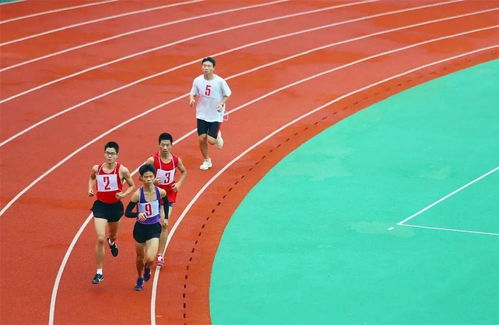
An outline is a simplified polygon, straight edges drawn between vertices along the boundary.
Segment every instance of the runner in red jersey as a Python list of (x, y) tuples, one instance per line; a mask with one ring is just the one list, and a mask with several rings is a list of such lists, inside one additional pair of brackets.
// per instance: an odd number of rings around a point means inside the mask
[[(181, 159), (177, 156), (173, 155), (171, 151), (173, 140), (172, 136), (168, 133), (162, 133), (158, 139), (160, 151), (159, 152), (148, 158), (145, 164), (152, 164), (156, 169), (156, 176), (154, 184), (166, 191), (170, 207), (167, 218), (167, 222), (171, 214), (173, 203), (175, 203), (178, 190), (180, 189), (187, 175), (187, 171), (184, 166)], [(164, 262), (163, 253), (165, 249), (168, 233), (168, 222), (162, 225), (162, 230), (159, 245), (158, 253), (156, 261), (158, 266), (163, 266)], [(177, 169), (180, 171), (181, 175), (177, 182), (175, 180), (175, 173)]]
[[(106, 227), (110, 228), (107, 240), (111, 253), (115, 258), (118, 254), (118, 247), (116, 242), (120, 219), (123, 215), (123, 206), (121, 199), (127, 196), (134, 190), (135, 186), (128, 169), (117, 162), (119, 147), (116, 142), (108, 142), (104, 148), (104, 152), (105, 162), (100, 165), (93, 165), (89, 179), (88, 195), (91, 197), (95, 194), (94, 188), (97, 188), (96, 199), (91, 209), (94, 216), (94, 224), (97, 236), (97, 241), (95, 249), (95, 254), (97, 267), (97, 271), (91, 283), (98, 284), (103, 280), (103, 264), (105, 252), (104, 245), (106, 238)], [(122, 190), (124, 180), (129, 186), (125, 193)]]

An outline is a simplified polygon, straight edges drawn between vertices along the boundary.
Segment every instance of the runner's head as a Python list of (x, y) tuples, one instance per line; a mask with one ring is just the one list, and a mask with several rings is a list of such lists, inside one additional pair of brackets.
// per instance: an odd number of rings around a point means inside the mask
[(115, 142), (112, 141), (107, 143), (106, 144), (104, 147), (104, 156), (107, 163), (114, 163), (117, 159), (118, 154), (119, 150), (119, 145)]
[(201, 64), (202, 62), (202, 71), (205, 76), (210, 75), (214, 72), (215, 67), (216, 63), (215, 59), (211, 57), (205, 57), (207, 58), (203, 58)]
[(144, 164), (146, 165), (142, 165), (139, 169), (140, 179), (144, 184), (153, 184), (153, 183), (155, 176), (156, 170), (154, 166), (150, 164)]
[(173, 143), (173, 139), (171, 135), (168, 133), (161, 133), (158, 139), (160, 150), (162, 154), (168, 154), (171, 148)]

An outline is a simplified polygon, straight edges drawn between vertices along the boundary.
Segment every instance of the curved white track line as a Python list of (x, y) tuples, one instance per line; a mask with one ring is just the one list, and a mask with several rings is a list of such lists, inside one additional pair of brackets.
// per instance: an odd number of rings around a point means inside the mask
[(3, 24), (11, 22), (29, 18), (54, 13), (71, 10), (86, 7), (115, 2), (119, 0), (107, 0), (105, 1), (97, 2), (93, 3), (89, 3), (82, 5), (74, 6), (51, 10), (37, 13), (18, 17), (0, 21), (0, 24)]
[[(191, 61), (137, 80), (130, 83), (106, 92), (91, 98), (51, 115), (6, 139), (0, 143), (0, 148), (18, 137), (43, 124), (57, 117), (84, 105), (114, 93), (125, 89), (145, 81), (165, 74), (193, 64), (198, 63), (201, 58)], [(308, 51), (313, 51), (318, 50), (332, 46), (349, 42), (390, 32), (423, 25), (432, 23), (445, 21), (488, 12), (498, 10), (499, 8), (494, 8), (485, 10), (438, 19), (387, 30), (347, 40), (329, 44), (325, 46), (316, 48)], [(276, 40), (297, 35), (308, 32), (358, 21), (360, 19), (355, 19), (326, 25), (269, 38), (262, 40), (250, 43), (237, 47), (210, 55), (211, 56), (218, 56), (230, 53), (239, 50), (253, 46)], [(416, 7), (414, 8), (404, 9), (405, 11), (422, 9), (420, 7)], [(389, 12), (382, 15), (388, 15), (393, 14), (393, 12)], [(273, 62), (279, 63), (284, 59)], [(288, 60), (296, 56), (287, 57)]]
[[(73, 239), (73, 240), (64, 257), (57, 274), (52, 291), (49, 316), (49, 321), (53, 324), (55, 310), (55, 306), (58, 289), (65, 266), (73, 248), (81, 233), (80, 230)], [(349, 96), (353, 94), (364, 90), (376, 85), (423, 68), (429, 66), (478, 52), (497, 47), (497, 45), (472, 51), (446, 59), (437, 61), (433, 63), (424, 65), (422, 66), (383, 80), (360, 89), (351, 93), (342, 96), (329, 103), (333, 103)], [(105, 135), (126, 124), (131, 120), (121, 123), (121, 124), (114, 128), (80, 148), (58, 164), (59, 165), (63, 163), (74, 155), (99, 139)], [(168, 239), (167, 245), (169, 243), (181, 219), (179, 218), (173, 227)], [(151, 322), (155, 322), (154, 316), (155, 314), (155, 303), (151, 303), (151, 318)], [(155, 275), (154, 280), (154, 290), (153, 294), (155, 300), (156, 294), (157, 280), (159, 275)], [(436, 40), (430, 40), (399, 49), (400, 50), (420, 45)], [(83, 231), (84, 227), (91, 221), (91, 215), (90, 215), (80, 229)], [(250, 104), (247, 103), (227, 113), (230, 114)], [(156, 107), (148, 111), (147, 111), (133, 119), (133, 120), (146, 114), (153, 110), (160, 108)], [(195, 130), (193, 130), (174, 143), (176, 144), (184, 139)], [(184, 218), (187, 210), (185, 210), (181, 216), (182, 220)], [(187, 94), (176, 98), (175, 100), (188, 96)], [(451, 36), (447, 36), (436, 39), (437, 40), (448, 38)], [(383, 54), (379, 54), (371, 57), (377, 57)], [(261, 98), (269, 97), (269, 95), (259, 97)], [(170, 101), (163, 104), (161, 106), (167, 105)], [(393, 50), (388, 52), (392, 53), (398, 50)], [(325, 74), (324, 72), (317, 75), (317, 76)], [(296, 82), (292, 84), (295, 85), (301, 82)], [(189, 210), (193, 203), (188, 206)], [(359, 60), (360, 61), (364, 61), (367, 59)], [(311, 114), (314, 112), (310, 112), (307, 114)], [(55, 169), (55, 165), (51, 170)], [(465, 33), (472, 33), (470, 31)], [(336, 68), (332, 70), (339, 70)], [(308, 80), (312, 78), (313, 77), (309, 77)], [(280, 89), (285, 89), (284, 87)], [(255, 102), (256, 100), (251, 101)]]
[(50, 34), (69, 29), (82, 26), (96, 23), (104, 21), (118, 18), (147, 12), (157, 10), (188, 4), (199, 2), (205, 0), (191, 0), (188, 1), (170, 4), (141, 10), (123, 13), (123, 14), (114, 15), (92, 20), (70, 25), (65, 26), (47, 31), (12, 40), (2, 43), (0, 43), (0, 47), (12, 44), (31, 39)]
[[(441, 37), (417, 43), (393, 50), (370, 56), (317, 74), (303, 79), (268, 93), (237, 108), (231, 111), (233, 112), (249, 105), (259, 100), (267, 97), (275, 93), (285, 89), (323, 75), (332, 72), (381, 56), (397, 52), (429, 43), (447, 39), (472, 33), (474, 33), (499, 27), (499, 25), (496, 25)], [(188, 96), (188, 94), (184, 94), (154, 107), (121, 123), (105, 132), (79, 148), (41, 175), (22, 190), (12, 199), (7, 204), (0, 212), (1, 217), (21, 196), (35, 185), (46, 176), (65, 162), (81, 151), (106, 135), (123, 126), (162, 107)], [(254, 69), (248, 70), (250, 72), (257, 70), (255, 67)], [(231, 80), (234, 76), (226, 78)]]
[[(165, 249), (163, 252), (164, 254), (176, 230), (194, 204), (208, 187), (222, 174), (230, 167), (252, 150), (264, 142), (283, 130), (301, 120), (335, 103), (360, 92), (386, 82), (414, 72), (431, 66), (472, 54), (490, 49), (499, 47), (499, 44), (489, 47), (483, 48), (465, 53), (418, 67), (371, 84), (348, 93), (326, 103), (304, 114), (292, 121), (284, 125), (263, 138), (245, 150), (238, 156), (228, 163), (207, 182), (204, 185), (196, 194), (186, 207), (174, 225), (169, 233)], [(160, 274), (159, 267), (156, 267), (152, 288), (151, 303), (151, 311), (150, 315), (151, 319), (151, 324), (156, 325), (156, 312), (155, 308), (157, 292), (158, 279)]]
[(197, 16), (190, 17), (155, 25), (131, 31), (113, 36), (90, 42), (46, 55), (29, 60), (25, 61), (0, 69), (0, 72), (2, 72), (28, 64), (68, 52), (108, 41), (142, 32), (160, 28), (163, 27), (176, 24), (190, 21), (209, 17), (223, 14), (228, 13), (270, 5), (276, 4), (289, 1), (290, 0), (277, 0), (271, 2), (248, 6), (230, 9), (225, 10)]
[[(356, 5), (371, 2), (380, 1), (378, 0), (365, 0), (365, 1), (341, 5), (334, 6), (308, 11), (275, 17), (234, 26), (210, 32), (199, 34), (186, 38), (169, 43), (153, 48), (138, 52), (95, 66), (91, 67), (57, 79), (51, 81), (27, 90), (4, 99), (0, 100), (0, 104), (54, 84), (97, 69), (122, 61), (152, 52), (176, 45), (193, 40), (204, 37), (246, 27), (283, 19), (295, 17), (343, 7)], [(258, 5), (256, 6), (252, 6), (239, 8), (236, 10), (232, 9), (223, 11), (224, 13), (242, 10), (250, 8), (259, 7), (264, 5)], [(279, 0), (279, 1), (267, 3), (265, 5), (273, 4), (277, 2), (288, 1), (290, 0)], [(464, 0), (452, 0), (452, 2), (462, 1)], [(174, 21), (169, 23), (170, 25), (179, 21)], [(216, 15), (214, 13), (209, 15)]]

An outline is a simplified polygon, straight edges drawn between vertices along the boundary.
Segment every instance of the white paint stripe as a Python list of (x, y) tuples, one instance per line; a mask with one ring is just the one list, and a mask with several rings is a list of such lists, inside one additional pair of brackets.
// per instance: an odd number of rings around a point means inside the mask
[[(208, 181), (197, 193), (184, 210), (172, 228), (168, 236), (167, 242), (163, 254), (167, 251), (166, 250), (178, 227), (194, 204), (208, 187), (225, 171), (249, 152), (281, 131), (301, 120), (331, 105), (348, 97), (378, 85), (428, 67), (438, 64), (483, 51), (498, 47), (499, 45), (495, 45), (489, 47), (483, 48), (465, 53), (418, 67), (382, 80), (356, 90), (341, 96), (306, 113), (281, 127), (254, 144), (227, 164)], [(150, 315), (151, 319), (151, 324), (155, 324), (156, 309), (155, 308), (157, 292), (157, 288), (160, 272), (157, 266), (153, 281), (151, 300), (151, 311)]]
[(499, 166), (484, 174), (464, 185), (460, 187), (454, 191), (450, 193), (436, 201), (405, 219), (397, 223), (397, 225), (401, 225), (417, 216), (433, 207), (449, 198), (468, 187), (473, 184), (495, 172), (499, 169)]
[(2, 43), (0, 43), (0, 47), (39, 37), (50, 34), (69, 29), (82, 26), (96, 23), (104, 21), (118, 18), (147, 12), (172, 7), (204, 1), (205, 0), (192, 0), (184, 2), (175, 3), (167, 5), (135, 11), (101, 18), (92, 20), (70, 25), (65, 26), (47, 31), (12, 40)]
[(73, 249), (75, 246), (79, 238), (90, 221), (92, 220), (93, 214), (91, 213), (80, 227), (69, 246), (63, 259), (60, 267), (56, 276), (51, 296), (49, 318), (48, 324), (53, 325), (54, 321), (55, 313), (54, 313), (59, 284), (65, 267)]
[[(0, 143), (0, 148), (18, 137), (43, 124), (57, 117), (84, 105), (88, 103), (125, 89), (142, 82), (162, 75), (199, 62), (200, 58), (177, 66), (140, 79), (125, 85), (106, 92), (75, 105), (63, 110), (48, 117), (13, 135)], [(330, 47), (387, 33), (443, 21), (465, 17), (495, 10), (499, 10), (496, 8), (454, 16), (438, 19), (400, 27), (379, 32), (329, 44), (302, 52), (252, 69), (233, 76), (234, 77), (266, 67), (289, 60), (293, 58)], [(303, 31), (291, 33), (282, 35), (247, 44), (234, 48), (213, 54), (209, 56), (218, 56), (226, 54), (245, 48), (279, 39), (296, 35), (305, 32)]]
[[(322, 72), (287, 85), (242, 105), (231, 111), (233, 112), (243, 108), (251, 104), (278, 92), (329, 73), (375, 58), (394, 53), (419, 46), (430, 43), (455, 37), (487, 30), (499, 27), (499, 25), (494, 25), (494, 26), (482, 28), (441, 37), (417, 43), (411, 45), (377, 54)], [(123, 126), (162, 107), (188, 96), (188, 93), (156, 106), (138, 115), (129, 119), (110, 129), (79, 148), (41, 175), (21, 191), (12, 199), (7, 204), (0, 212), (0, 217), (8, 210), (10, 206), (18, 200), (21, 196), (35, 185), (42, 179), (72, 157), (81, 151), (106, 135)]]
[(448, 228), (436, 227), (424, 226), (408, 224), (400, 224), (400, 226), (410, 227), (428, 229), (446, 231), (456, 232), (467, 233), (483, 235), (499, 236), (499, 233), (482, 232), (478, 231), (464, 230), (460, 229)]
[(71, 10), (86, 7), (104, 4), (119, 1), (117, 0), (107, 0), (105, 1), (98, 2), (92, 3), (87, 3), (87, 4), (70, 7), (61, 8), (37, 13), (18, 17), (9, 19), (2, 21), (0, 21), (0, 24), (3, 24), (11, 22), (20, 20), (39, 16), (54, 13)]
[[(220, 11), (211, 13), (177, 20), (151, 26), (135, 30), (109, 37), (105, 38), (95, 41), (86, 43), (73, 47), (36, 58), (6, 67), (0, 69), (0, 72), (2, 72), (25, 65), (31, 63), (35, 62), (61, 54), (93, 45), (97, 44), (138, 33), (160, 28), (163, 27), (176, 24), (195, 20), (223, 14), (229, 13), (260, 7), (276, 4), (289, 1), (290, 0), (278, 0), (270, 2), (261, 4), (242, 7)], [(139, 52), (135, 54), (139, 55), (143, 54), (145, 53)], [(114, 63), (114, 60), (107, 63), (110, 64)], [(131, 56), (126, 56), (124, 58), (128, 58)]]
[(16, 0), (14, 1), (7, 2), (1, 3), (0, 4), (0, 5), (4, 5), (16, 3), (21, 2), (27, 1), (25, 0)]

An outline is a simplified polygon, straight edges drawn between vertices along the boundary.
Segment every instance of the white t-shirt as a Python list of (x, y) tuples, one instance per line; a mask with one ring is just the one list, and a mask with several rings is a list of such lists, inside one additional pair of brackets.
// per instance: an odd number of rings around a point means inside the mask
[(222, 101), (224, 96), (231, 96), (231, 91), (226, 81), (217, 75), (216, 74), (212, 80), (206, 80), (203, 74), (194, 79), (191, 91), (191, 95), (198, 96), (198, 99), (196, 109), (196, 118), (209, 122), (222, 122), (225, 110), (225, 106), (221, 112), (216, 111), (217, 105)]

